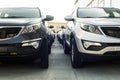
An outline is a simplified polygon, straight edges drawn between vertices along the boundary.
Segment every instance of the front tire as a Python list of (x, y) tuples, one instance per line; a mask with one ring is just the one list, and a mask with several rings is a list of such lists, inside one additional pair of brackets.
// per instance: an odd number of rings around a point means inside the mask
[(71, 63), (73, 68), (78, 68), (83, 67), (82, 57), (80, 52), (79, 52), (76, 44), (75, 39), (72, 39), (71, 49), (72, 47), (71, 56)]
[(40, 63), (38, 63), (38, 66), (41, 68), (46, 68), (44, 69), (48, 68), (49, 64), (49, 53), (48, 42), (46, 38), (44, 39), (43, 39), (40, 50), (40, 55), (41, 53), (40, 58)]

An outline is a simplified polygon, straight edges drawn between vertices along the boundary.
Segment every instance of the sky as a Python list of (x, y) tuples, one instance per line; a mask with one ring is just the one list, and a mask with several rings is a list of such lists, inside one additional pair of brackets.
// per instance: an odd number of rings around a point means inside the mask
[(69, 15), (72, 11), (74, 3), (74, 0), (0, 0), (0, 7), (39, 7), (42, 11), (43, 13), (47, 15), (51, 15), (54, 16), (54, 21), (59, 22), (64, 22), (65, 21), (64, 18), (65, 16)]

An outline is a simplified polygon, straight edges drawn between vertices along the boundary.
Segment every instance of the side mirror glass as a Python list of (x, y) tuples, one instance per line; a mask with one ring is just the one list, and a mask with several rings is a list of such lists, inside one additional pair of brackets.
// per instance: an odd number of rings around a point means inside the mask
[(54, 19), (54, 17), (50, 15), (46, 15), (46, 19), (45, 17), (44, 21), (50, 21)]
[(70, 16), (66, 16), (64, 19), (67, 21), (75, 21), (73, 20), (75, 19)]

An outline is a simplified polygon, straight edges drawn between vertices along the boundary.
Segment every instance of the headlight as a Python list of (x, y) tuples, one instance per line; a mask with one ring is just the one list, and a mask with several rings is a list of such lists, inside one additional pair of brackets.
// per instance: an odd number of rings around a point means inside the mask
[(94, 25), (88, 24), (80, 24), (80, 27), (84, 30), (89, 32), (98, 34), (102, 34), (98, 27)]
[(27, 29), (26, 30), (29, 32), (33, 32), (34, 31), (33, 26), (29, 26), (25, 28)]
[(22, 34), (27, 33), (33, 32), (37, 30), (41, 27), (40, 23), (36, 24), (35, 24), (27, 26), (23, 29)]

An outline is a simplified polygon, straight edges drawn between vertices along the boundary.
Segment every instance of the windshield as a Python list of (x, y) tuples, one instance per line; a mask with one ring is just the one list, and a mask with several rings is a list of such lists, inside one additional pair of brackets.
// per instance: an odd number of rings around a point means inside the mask
[(83, 8), (84, 9), (79, 8), (77, 13), (77, 17), (80, 18), (120, 18), (120, 9), (114, 8), (103, 8), (105, 9), (101, 8), (85, 8), (87, 9)]
[(0, 9), (0, 18), (39, 18), (40, 17), (40, 13), (39, 9), (35, 8), (8, 8), (4, 9)]

